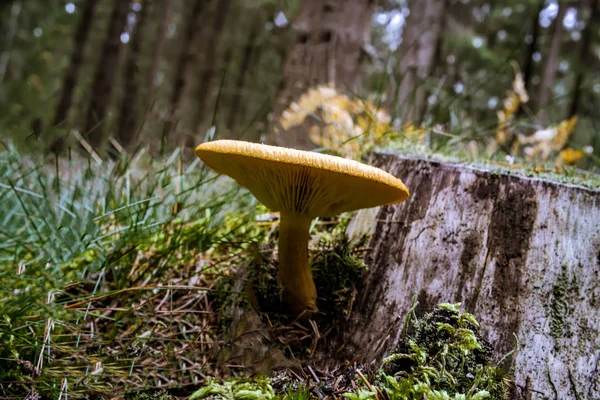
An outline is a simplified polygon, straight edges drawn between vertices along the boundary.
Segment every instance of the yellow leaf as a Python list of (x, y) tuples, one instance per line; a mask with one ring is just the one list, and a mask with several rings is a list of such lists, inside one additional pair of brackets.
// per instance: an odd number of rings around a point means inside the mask
[(420, 140), (426, 136), (427, 130), (421, 127), (415, 127), (411, 122), (403, 127), (403, 133), (406, 138), (412, 140)]
[(345, 110), (335, 105), (323, 104), (323, 122), (327, 124), (331, 124), (335, 125), (340, 130), (349, 134), (353, 131), (354, 123), (350, 114)]
[(520, 106), (521, 102), (519, 95), (514, 92), (510, 92), (506, 99), (504, 101), (504, 109), (505, 115), (507, 118), (511, 117), (516, 113)]
[(518, 97), (519, 101), (523, 103), (527, 103), (529, 99), (527, 91), (526, 91), (524, 79), (517, 62), (513, 60), (511, 63), (513, 67), (515, 73), (515, 77), (513, 81), (513, 91)]
[(557, 127), (557, 131), (555, 137), (553, 138), (555, 146), (558, 148), (562, 148), (567, 142), (576, 125), (577, 121), (577, 116), (575, 115), (569, 119), (561, 121)]
[[(391, 118), (385, 110), (378, 108), (373, 101), (348, 96), (338, 93), (333, 86), (327, 85), (309, 89), (287, 108), (282, 114), (280, 120), (281, 127), (285, 130), (301, 124), (305, 124), (308, 136), (312, 142), (321, 147), (329, 148), (347, 157), (355, 158), (362, 151), (377, 143), (380, 137), (392, 130)], [(311, 125), (306, 122), (311, 115), (315, 116), (315, 123)]]
[(582, 159), (585, 153), (581, 150), (577, 150), (570, 148), (566, 148), (560, 152), (557, 162), (563, 165), (569, 165), (573, 166), (581, 159)]

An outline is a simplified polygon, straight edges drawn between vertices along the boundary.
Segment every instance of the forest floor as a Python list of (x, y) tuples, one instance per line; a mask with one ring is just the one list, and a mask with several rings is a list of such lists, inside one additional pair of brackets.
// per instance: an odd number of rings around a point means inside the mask
[(494, 364), (502, 355), (492, 355), (479, 333), (477, 321), (454, 305), (442, 305), (421, 321), (407, 309), (406, 338), (387, 367), (360, 364), (360, 357), (335, 363), (322, 361), (338, 343), (362, 268), (363, 253), (368, 251), (366, 238), (348, 239), (344, 233), (350, 216), (317, 221), (312, 230), (311, 255), (313, 272), (322, 305), (321, 314), (308, 321), (291, 319), (281, 303), (276, 274), (277, 217), (229, 179), (217, 177), (195, 161), (185, 167), (179, 152), (158, 161), (141, 152), (135, 159), (106, 162), (79, 159), (63, 160), (53, 165), (30, 160), (16, 151), (0, 153), (0, 197), (4, 205), (0, 209), (0, 398), (51, 398), (130, 399), (213, 398), (240, 399), (313, 398), (386, 399), (425, 395), (441, 399), (505, 398), (509, 390), (509, 374)]
[[(306, 351), (315, 351), (317, 340), (325, 341), (316, 324), (288, 319), (281, 308), (276, 280), (273, 249), (262, 244), (272, 242), (278, 226), (276, 217), (257, 203), (248, 193), (198, 167), (195, 162), (184, 171), (179, 153), (151, 166), (156, 173), (144, 172), (148, 159), (141, 156), (130, 162), (102, 163), (60, 160), (54, 167), (42, 166), (15, 152), (3, 153), (1, 167), (3, 206), (0, 210), (2, 245), (0, 336), (0, 398), (31, 398), (36, 394), (46, 398), (130, 398), (158, 393), (155, 398), (186, 397), (205, 386), (208, 378), (217, 380), (278, 372), (272, 384), (279, 392), (321, 382), (330, 382), (329, 391), (343, 393), (357, 387), (354, 379), (338, 379), (357, 369), (355, 365), (345, 366), (335, 374), (290, 361), (305, 358)], [(322, 255), (333, 247), (332, 235), (339, 232), (337, 219), (316, 223), (314, 249), (316, 263), (327, 269)], [(234, 287), (236, 270), (246, 271), (254, 265), (261, 269), (253, 274), (255, 300), (272, 310), (259, 317), (248, 300), (245, 287)], [(351, 273), (335, 279), (337, 285), (352, 285), (363, 263), (353, 260), (348, 242), (335, 242), (342, 266), (355, 266)], [(241, 325), (242, 319), (260, 329), (260, 337), (272, 337), (255, 348), (257, 335), (249, 335), (234, 344), (229, 331)], [(342, 301), (349, 288), (332, 295), (336, 288), (319, 286), (322, 291)], [(251, 350), (255, 352), (254, 360), (239, 360)]]

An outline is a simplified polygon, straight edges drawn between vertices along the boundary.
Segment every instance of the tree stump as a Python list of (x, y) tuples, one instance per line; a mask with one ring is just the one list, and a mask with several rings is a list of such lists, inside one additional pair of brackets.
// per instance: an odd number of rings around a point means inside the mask
[[(520, 343), (512, 358), (514, 369), (515, 399), (600, 399), (600, 191), (551, 181), (489, 171), (468, 166), (378, 152), (373, 154), (373, 163), (403, 180), (411, 192), (409, 199), (397, 205), (382, 207), (377, 211), (367, 263), (369, 267), (362, 280), (343, 338), (346, 358), (360, 353), (363, 361), (379, 360), (391, 350), (399, 338), (403, 321), (414, 294), (418, 296), (418, 312), (429, 311), (439, 302), (462, 302), (462, 309), (475, 315), (481, 324), (483, 336), (488, 338), (499, 357), (515, 348), (515, 334)], [(356, 230), (361, 224), (372, 210), (357, 215), (350, 227)]]

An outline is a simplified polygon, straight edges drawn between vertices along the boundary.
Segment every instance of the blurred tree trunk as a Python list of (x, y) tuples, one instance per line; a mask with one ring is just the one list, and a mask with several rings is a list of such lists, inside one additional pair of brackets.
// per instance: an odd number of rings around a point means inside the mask
[(426, 103), (426, 90), (424, 83), (433, 71), (438, 44), (441, 39), (444, 14), (447, 2), (443, 0), (410, 0), (408, 4), (410, 12), (402, 36), (402, 42), (398, 50), (400, 58), (399, 77), (400, 86), (398, 90), (397, 98), (393, 99), (394, 105), (401, 107), (400, 115), (403, 123), (412, 122), (419, 125)]
[(118, 140), (124, 148), (128, 148), (135, 137), (137, 131), (139, 107), (138, 108), (139, 77), (137, 73), (138, 69), (137, 65), (140, 58), (142, 40), (145, 38), (143, 32), (150, 4), (149, 0), (142, 0), (140, 3), (141, 8), (137, 15), (131, 34), (131, 48), (127, 60), (124, 73), (124, 80), (125, 86), (118, 126), (117, 135)]
[(94, 148), (99, 148), (104, 139), (103, 134), (102, 123), (105, 118), (111, 97), (112, 89), (114, 83), (114, 79), (117, 73), (119, 56), (121, 49), (121, 35), (125, 29), (130, 2), (125, 0), (115, 0), (108, 30), (97, 66), (90, 94), (90, 101), (83, 133), (84, 137), (88, 136), (90, 145)]
[[(444, 44), (442, 34), (448, 30), (447, 24), (448, 18), (441, 18), (438, 37), (431, 63), (431, 68), (428, 77), (434, 78), (430, 85), (426, 85), (423, 89), (422, 100), (422, 104), (419, 109), (414, 110), (419, 113), (414, 116), (414, 123), (421, 123), (424, 119), (428, 109), (428, 104), (427, 99), (439, 89), (439, 85), (442, 85), (446, 81), (446, 77), (443, 78), (444, 70), (447, 70), (447, 66), (442, 57), (444, 56)], [(460, 75), (457, 68), (451, 79), (455, 82), (460, 81)], [(472, 16), (472, 8), (470, 8), (468, 14)], [(439, 82), (438, 85), (434, 86), (433, 82)], [(472, 25), (472, 21), (465, 21), (468, 23)]]
[(526, 41), (527, 45), (524, 56), (523, 63), (523, 77), (526, 90), (530, 93), (531, 87), (531, 79), (533, 75), (534, 64), (533, 55), (537, 50), (540, 31), (539, 16), (545, 5), (545, 0), (539, 0), (535, 8), (532, 18), (530, 31), (531, 39)]
[[(64, 79), (61, 98), (57, 107), (53, 122), (54, 127), (65, 123), (70, 109), (75, 88), (77, 83), (80, 68), (82, 68), (84, 51), (92, 24), (95, 10), (98, 0), (86, 0), (83, 6), (82, 13), (75, 35), (75, 44), (68, 69)], [(63, 150), (65, 145), (65, 139), (61, 136), (51, 144), (50, 149), (54, 152), (59, 152)]]
[(170, 101), (170, 110), (164, 131), (165, 135), (170, 136), (174, 128), (175, 124), (176, 114), (179, 108), (185, 87), (190, 85), (193, 80), (194, 69), (196, 63), (200, 37), (199, 32), (203, 22), (207, 0), (196, 0), (191, 10), (185, 23), (185, 29), (182, 39), (182, 46), (176, 66), (174, 77), (173, 88)]
[(240, 112), (240, 104), (243, 97), (242, 93), (244, 89), (250, 66), (250, 62), (253, 56), (256, 56), (255, 52), (256, 48), (256, 40), (264, 25), (264, 20), (259, 16), (255, 16), (244, 48), (242, 61), (239, 68), (238, 75), (235, 85), (235, 89), (232, 96), (227, 124), (227, 128), (231, 131), (235, 129), (236, 125), (240, 120), (242, 116)]
[(95, 8), (97, 4), (97, 0), (86, 0), (83, 6), (81, 18), (79, 22), (75, 36), (75, 44), (68, 70), (65, 76), (65, 80), (63, 86), (62, 95), (54, 118), (53, 125), (59, 125), (65, 121), (71, 105), (73, 93), (76, 85), (79, 72), (83, 62), (83, 56), (85, 45), (91, 29)]
[[(2, 41), (5, 42), (5, 47), (0, 54), (0, 83), (3, 82), (7, 71), (11, 52), (18, 27), (19, 18), (22, 8), (21, 2), (13, 2), (9, 16), (6, 25), (2, 27)], [(10, 3), (3, 5), (7, 7)]]
[[(592, 41), (591, 39), (594, 26), (600, 19), (600, 11), (598, 10), (599, 2), (598, 0), (590, 0), (589, 3), (590, 16), (587, 22), (582, 35), (583, 39), (580, 49), (579, 64), (583, 66), (588, 64), (590, 55), (592, 52)], [(578, 114), (581, 99), (585, 70), (584, 68), (579, 68), (575, 81), (571, 105), (569, 113), (569, 118), (577, 114)]]
[(550, 46), (542, 74), (542, 79), (540, 83), (540, 88), (538, 92), (537, 104), (537, 108), (541, 110), (548, 105), (556, 77), (556, 71), (558, 71), (558, 65), (560, 61), (560, 46), (562, 42), (563, 28), (563, 22), (567, 13), (567, 5), (559, 2), (558, 5), (558, 13), (554, 21), (554, 25), (552, 29), (552, 38), (550, 41)]
[(148, 76), (148, 80), (146, 84), (147, 88), (146, 103), (145, 108), (147, 116), (151, 110), (154, 100), (156, 85), (156, 79), (160, 64), (160, 59), (163, 52), (166, 36), (167, 29), (171, 19), (173, 7), (173, 0), (163, 0), (152, 6), (158, 11), (162, 10), (163, 16), (157, 30), (153, 51), (149, 75)]
[(192, 136), (200, 127), (201, 122), (206, 121), (205, 109), (207, 104), (211, 98), (211, 86), (216, 69), (219, 44), (222, 35), (224, 31), (225, 22), (230, 6), (230, 0), (219, 0), (216, 13), (213, 17), (213, 23), (210, 32), (210, 36), (206, 37), (203, 44), (203, 56), (204, 62), (201, 64), (202, 70), (197, 91), (198, 105), (192, 123), (192, 135), (188, 136), (187, 141), (191, 145), (194, 140)]
[(553, 25), (552, 34), (549, 51), (544, 64), (537, 99), (537, 106), (538, 110), (543, 110), (548, 104), (555, 81), (560, 59), (560, 54), (563, 32), (563, 22), (568, 8), (566, 4), (559, 2), (558, 5), (559, 9)]
[[(283, 67), (283, 81), (274, 114), (275, 122), (279, 119), (282, 112), (295, 100), (309, 88), (319, 84), (333, 84), (339, 88), (352, 90), (356, 83), (364, 53), (363, 48), (364, 44), (369, 38), (371, 27), (371, 19), (375, 2), (371, 0), (304, 0), (293, 27), (296, 35), (294, 46), (288, 54)], [(284, 146), (308, 149), (314, 147), (302, 126), (283, 132), (276, 122), (279, 131), (268, 138), (271, 143)]]

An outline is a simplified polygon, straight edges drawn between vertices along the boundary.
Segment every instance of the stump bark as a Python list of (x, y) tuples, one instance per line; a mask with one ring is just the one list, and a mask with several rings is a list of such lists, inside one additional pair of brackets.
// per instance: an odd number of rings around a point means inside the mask
[(520, 344), (513, 356), (515, 399), (600, 399), (600, 191), (577, 186), (510, 174), (493, 172), (468, 166), (402, 156), (391, 153), (374, 153), (372, 163), (402, 179), (411, 191), (411, 196), (403, 203), (378, 209), (374, 220), (370, 211), (359, 212), (349, 230), (372, 230), (371, 249), (366, 261), (369, 268), (362, 279), (350, 318), (342, 338), (346, 358), (361, 354), (363, 361), (379, 360), (393, 348), (399, 337), (403, 320), (414, 294), (418, 296), (418, 312), (429, 311), (439, 302), (462, 302), (462, 309), (476, 316), (499, 358), (515, 347), (515, 334)]

